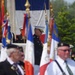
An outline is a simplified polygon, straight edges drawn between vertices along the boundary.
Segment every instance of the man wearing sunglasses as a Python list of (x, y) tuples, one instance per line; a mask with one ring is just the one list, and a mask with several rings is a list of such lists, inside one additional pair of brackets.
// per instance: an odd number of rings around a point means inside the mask
[(57, 55), (56, 59), (49, 64), (45, 72), (45, 75), (51, 75), (49, 74), (54, 75), (75, 75), (75, 60), (74, 62), (71, 58), (70, 60), (70, 51), (71, 53), (70, 45), (65, 43), (59, 43), (58, 46), (57, 51)]

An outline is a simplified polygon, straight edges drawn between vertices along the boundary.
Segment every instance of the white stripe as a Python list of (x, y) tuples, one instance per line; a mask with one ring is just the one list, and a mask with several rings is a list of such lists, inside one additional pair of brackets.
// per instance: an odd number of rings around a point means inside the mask
[(0, 58), (0, 62), (5, 60), (7, 57), (7, 55), (6, 50), (8, 49), (1, 47), (1, 53)]
[[(31, 23), (33, 32), (32, 30), (33, 34), (34, 33), (34, 29), (35, 25), (39, 25), (44, 26), (44, 29), (46, 25), (45, 24), (45, 11), (43, 10), (39, 11), (30, 11), (30, 15), (31, 17), (30, 19)], [(19, 28), (23, 27), (23, 20), (24, 22), (23, 18), (24, 20), (24, 15), (25, 11), (16, 11), (16, 15), (15, 13), (16, 18), (17, 19), (15, 19), (17, 24), (16, 28), (17, 28), (16, 34), (19, 34), (20, 32)], [(48, 20), (49, 22), (49, 10), (47, 10)]]
[(57, 53), (57, 47), (58, 41), (57, 41), (53, 39), (52, 38), (51, 44), (50, 55), (50, 59), (54, 59), (56, 57)]
[(49, 58), (49, 54), (47, 52), (47, 43), (45, 43), (43, 47), (43, 50), (41, 59), (40, 68), (43, 64), (44, 65), (48, 63), (49, 63), (50, 59)]
[(25, 54), (25, 60), (30, 62), (30, 63), (34, 65), (34, 45), (31, 41), (27, 40), (26, 47), (25, 51), (26, 49)]

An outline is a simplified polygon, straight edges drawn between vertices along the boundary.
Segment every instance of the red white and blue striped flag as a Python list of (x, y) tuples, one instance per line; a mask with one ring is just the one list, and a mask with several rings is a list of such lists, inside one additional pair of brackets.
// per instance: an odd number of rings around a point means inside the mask
[(52, 37), (51, 43), (50, 54), (50, 63), (53, 59), (54, 61), (55, 56), (56, 58), (57, 52), (57, 45), (60, 40), (58, 36), (58, 30), (56, 25), (55, 22), (53, 26)]
[(25, 57), (25, 69), (26, 75), (34, 75), (34, 47), (33, 38), (31, 25), (30, 24), (29, 28), (27, 40), (26, 44)]
[[(31, 6), (30, 7), (30, 15), (31, 19), (30, 17), (32, 27), (32, 31), (34, 34), (34, 27), (38, 25), (41, 26), (39, 25), (43, 26), (41, 25), (45, 26), (45, 14), (44, 9), (45, 11), (44, 7), (44, 3), (46, 3), (46, 7), (48, 16), (49, 19), (49, 0), (40, 0), (42, 1), (38, 0), (28, 0)], [(24, 5), (25, 5), (26, 1), (27, 0), (15, 0), (15, 11), (16, 9), (15, 19), (17, 24), (17, 28), (16, 26), (17, 30), (16, 34), (19, 34), (20, 33), (19, 28), (20, 26), (22, 29), (23, 25), (24, 21), (23, 23), (24, 19), (23, 21), (24, 17), (23, 19), (25, 12), (26, 9)]]
[(46, 31), (45, 35), (46, 33), (44, 42), (43, 46), (43, 50), (41, 59), (40, 66), (40, 75), (44, 75), (46, 68), (50, 61), (49, 59), (49, 55), (47, 51), (48, 47), (48, 42), (47, 44), (48, 40), (47, 42), (48, 38), (48, 22), (46, 20)]
[[(34, 75), (34, 46), (33, 37), (31, 23), (29, 26), (28, 25), (28, 23), (29, 21), (28, 19), (27, 22), (28, 20), (27, 24), (26, 22), (27, 25), (25, 25), (28, 26), (28, 29), (27, 39), (26, 43), (25, 54), (25, 74), (28, 75)], [(27, 19), (29, 18), (26, 16), (26, 20)]]

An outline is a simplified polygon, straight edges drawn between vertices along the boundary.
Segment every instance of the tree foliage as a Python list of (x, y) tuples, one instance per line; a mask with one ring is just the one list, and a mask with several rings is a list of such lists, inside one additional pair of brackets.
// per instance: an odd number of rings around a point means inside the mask
[(65, 2), (63, 1), (65, 0), (53, 0), (52, 3), (54, 11), (54, 16), (55, 14), (54, 18), (55, 16), (55, 21), (57, 25), (58, 29), (59, 34), (58, 32), (58, 34), (60, 38), (60, 39), (62, 42), (66, 42), (75, 46), (75, 13), (74, 15), (75, 11), (74, 9), (75, 7), (75, 2), (72, 4), (68, 4)]

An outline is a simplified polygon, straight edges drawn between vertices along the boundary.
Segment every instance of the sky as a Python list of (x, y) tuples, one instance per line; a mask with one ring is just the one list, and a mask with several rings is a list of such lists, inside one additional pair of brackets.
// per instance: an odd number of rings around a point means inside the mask
[(66, 1), (69, 3), (73, 3), (75, 0), (63, 0)]

